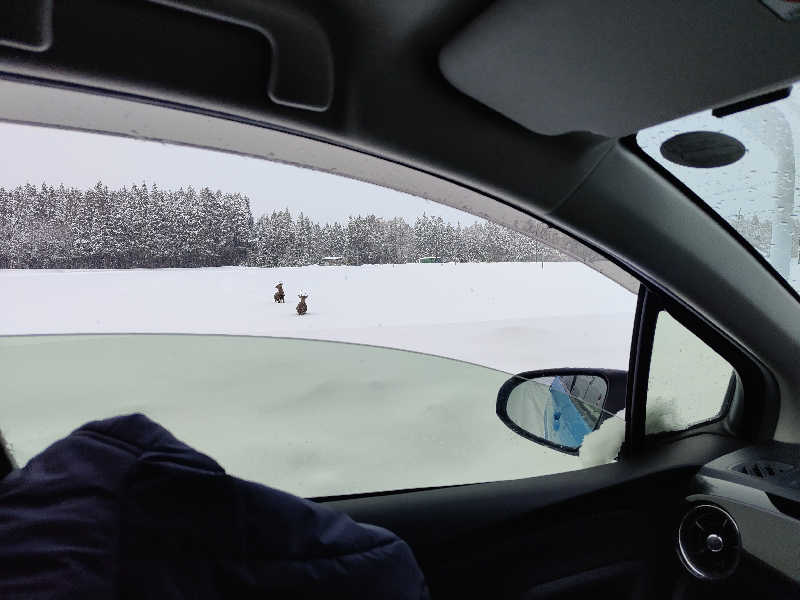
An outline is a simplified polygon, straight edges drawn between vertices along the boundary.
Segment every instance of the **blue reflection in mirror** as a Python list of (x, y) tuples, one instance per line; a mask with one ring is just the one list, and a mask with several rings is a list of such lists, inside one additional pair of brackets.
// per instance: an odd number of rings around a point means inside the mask
[(585, 435), (593, 430), (595, 421), (590, 424), (577, 408), (565, 386), (562, 377), (556, 376), (548, 388), (552, 399), (552, 413), (551, 436), (545, 438), (555, 443), (577, 449), (581, 444)]
[(578, 374), (541, 377), (519, 383), (510, 393), (505, 407), (508, 417), (515, 426), (540, 439), (556, 445), (571, 449), (579, 448), (586, 434), (594, 430), (601, 416), (603, 404), (607, 390), (607, 383), (602, 377)]

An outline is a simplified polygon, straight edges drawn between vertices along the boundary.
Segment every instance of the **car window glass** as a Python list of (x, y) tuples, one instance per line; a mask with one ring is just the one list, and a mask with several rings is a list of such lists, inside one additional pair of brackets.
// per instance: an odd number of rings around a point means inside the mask
[[(636, 295), (584, 263), (601, 264), (592, 250), (521, 214), (527, 234), (439, 204), (363, 182), (288, 165), (183, 146), (12, 124), (0, 124), (0, 289), (0, 426), (20, 464), (85, 421), (139, 411), (159, 421), (178, 437), (217, 459), (229, 472), (310, 497), (516, 478), (580, 468), (580, 461), (515, 434), (495, 414), (498, 390), (513, 373), (551, 368), (627, 369)], [(579, 408), (563, 412), (563, 433), (589, 413)], [(599, 390), (585, 389), (581, 393), (598, 403)]]
[(646, 429), (648, 433), (682, 430), (692, 425), (713, 419), (720, 415), (733, 372), (731, 365), (711, 348), (666, 312), (662, 310), (657, 319), (648, 382), (646, 418)]

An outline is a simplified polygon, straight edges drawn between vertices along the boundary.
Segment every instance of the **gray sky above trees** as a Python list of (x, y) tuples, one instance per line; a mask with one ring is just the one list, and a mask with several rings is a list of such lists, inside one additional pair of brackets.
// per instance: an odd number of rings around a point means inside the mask
[(255, 218), (266, 212), (288, 207), (294, 215), (301, 211), (320, 222), (345, 220), (351, 214), (372, 214), (386, 218), (400, 216), (410, 222), (423, 213), (440, 216), (448, 222), (470, 224), (478, 219), (466, 213), (406, 194), (342, 177), (263, 160), (181, 146), (96, 134), (0, 122), (0, 187), (10, 188), (29, 183), (37, 186), (42, 183), (88, 188), (100, 180), (110, 188), (153, 182), (163, 189), (186, 187), (219, 189), (226, 193), (240, 193), (250, 198), (251, 210)]

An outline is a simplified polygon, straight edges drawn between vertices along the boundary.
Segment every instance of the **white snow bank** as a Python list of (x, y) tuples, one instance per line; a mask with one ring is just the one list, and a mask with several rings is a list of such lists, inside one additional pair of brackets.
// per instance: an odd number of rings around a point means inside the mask
[(670, 398), (658, 397), (648, 398), (648, 403), (646, 414), (645, 431), (646, 435), (680, 430), (685, 429), (693, 423), (687, 416), (682, 408), (682, 403), (678, 401), (675, 397)]
[(625, 437), (625, 409), (606, 419), (599, 428), (584, 436), (582, 445), (579, 451), (579, 457), (583, 467), (590, 467), (609, 463), (614, 461), (618, 455)]
[[(590, 467), (613, 462), (617, 458), (625, 437), (625, 409), (602, 423), (598, 429), (586, 435), (579, 451), (579, 456), (584, 467)], [(660, 397), (648, 399), (645, 426), (645, 435), (682, 430), (691, 424), (681, 412), (681, 404), (674, 399), (667, 399)]]

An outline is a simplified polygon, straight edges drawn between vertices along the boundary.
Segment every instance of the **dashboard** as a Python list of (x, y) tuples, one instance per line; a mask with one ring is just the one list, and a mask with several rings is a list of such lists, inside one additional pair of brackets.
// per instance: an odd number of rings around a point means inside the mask
[(686, 497), (688, 505), (679, 525), (677, 539), (678, 553), (683, 565), (696, 579), (710, 583), (725, 581), (738, 584), (755, 573), (762, 579), (764, 597), (775, 597), (776, 590), (781, 590), (781, 598), (785, 593), (800, 596), (800, 445), (771, 442), (763, 445), (746, 447), (722, 456), (704, 465), (698, 472)]

